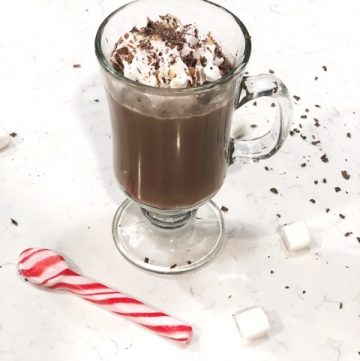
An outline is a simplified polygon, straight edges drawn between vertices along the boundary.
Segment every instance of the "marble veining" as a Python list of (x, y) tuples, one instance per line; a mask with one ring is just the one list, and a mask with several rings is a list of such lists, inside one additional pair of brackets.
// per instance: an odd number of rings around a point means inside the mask
[[(253, 53), (247, 70), (253, 74), (274, 71), (287, 85), (294, 98), (294, 121), (291, 134), (279, 153), (268, 161), (230, 168), (224, 185), (214, 200), (230, 209), (225, 213), (226, 233), (224, 249), (213, 263), (195, 272), (172, 277), (164, 277), (144, 272), (130, 265), (116, 251), (111, 235), (111, 221), (117, 207), (124, 198), (117, 186), (112, 171), (111, 131), (108, 111), (98, 67), (93, 51), (93, 38), (101, 20), (124, 1), (97, 0), (81, 1), (14, 0), (5, 2), (6, 11), (0, 12), (0, 132), (17, 134), (9, 147), (0, 151), (0, 287), (0, 361), (65, 360), (136, 360), (155, 355), (158, 360), (226, 360), (239, 359), (249, 361), (360, 361), (360, 261), (360, 110), (358, 98), (360, 83), (358, 20), (355, 0), (348, 0), (347, 5), (323, 0), (306, 0), (294, 3), (283, 0), (245, 2), (218, 0), (243, 20), (252, 36)], [(85, 274), (140, 298), (195, 325), (194, 343), (184, 347), (176, 346), (137, 326), (70, 295), (39, 290), (22, 281), (16, 270), (17, 256), (28, 246), (50, 248), (63, 253)], [(255, 305), (262, 307), (268, 314), (272, 325), (269, 336), (249, 346), (242, 342), (232, 317), (237, 311)], [(311, 250), (295, 254), (287, 252), (278, 233), (279, 226), (294, 221), (306, 221), (312, 235)], [(236, 117), (258, 126), (257, 132), (270, 124), (270, 103), (259, 101), (256, 107), (249, 103)], [(346, 179), (341, 171), (346, 171), (351, 177)], [(278, 195), (269, 191), (275, 187)]]

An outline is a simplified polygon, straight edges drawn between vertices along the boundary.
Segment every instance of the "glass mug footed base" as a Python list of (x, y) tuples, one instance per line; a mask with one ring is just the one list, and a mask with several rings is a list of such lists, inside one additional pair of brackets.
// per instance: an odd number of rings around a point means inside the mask
[(193, 270), (207, 263), (215, 257), (222, 247), (224, 228), (224, 223), (222, 214), (218, 207), (211, 200), (201, 205), (196, 209), (180, 211), (180, 213), (172, 212), (163, 213), (145, 208), (127, 198), (119, 207), (114, 217), (112, 230), (115, 243), (119, 251), (128, 261), (141, 268), (161, 274), (175, 274)]

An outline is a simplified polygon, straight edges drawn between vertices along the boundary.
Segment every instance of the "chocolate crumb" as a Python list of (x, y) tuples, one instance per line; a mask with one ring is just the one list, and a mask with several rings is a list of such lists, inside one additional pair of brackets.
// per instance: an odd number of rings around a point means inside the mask
[(340, 218), (345, 219), (345, 215), (344, 215), (340, 213), (339, 216)]
[(11, 137), (15, 138), (17, 135), (17, 133), (15, 132), (13, 132), (9, 134)]
[(325, 66), (326, 65), (322, 66), (322, 69), (326, 72), (327, 71), (327, 67)]
[(148, 263), (149, 262), (149, 258), (147, 257), (145, 257), (144, 260), (145, 263)]
[(306, 140), (308, 138), (304, 135), (300, 135), (300, 137), (304, 140)]
[(340, 192), (341, 190), (341, 188), (337, 186), (338, 187), (333, 188), (335, 189), (335, 192)]
[(320, 105), (316, 104), (315, 103), (315, 107), (320, 108)]
[(26, 278), (23, 279), (25, 280), (23, 281), (28, 282), (28, 279)]
[(301, 166), (302, 167), (306, 167), (307, 164), (306, 163), (302, 163)]
[(318, 141), (312, 141), (311, 144), (314, 145), (320, 144), (320, 143), (319, 139)]
[(289, 289), (290, 287), (289, 286), (285, 286), (285, 289)]
[(281, 218), (281, 215), (280, 214), (276, 214), (277, 217), (280, 218)]
[(314, 118), (315, 123), (313, 124), (317, 127), (321, 126), (320, 125), (319, 120), (316, 118)]
[(253, 106), (257, 106), (257, 102), (255, 102), (257, 101), (253, 102)]
[(300, 96), (294, 95), (293, 94), (293, 98), (297, 101), (299, 101), (301, 99)]
[(318, 184), (318, 180), (314, 180), (314, 184), (317, 185)]
[(258, 126), (255, 124), (251, 124), (250, 127), (252, 128), (256, 128)]
[(200, 58), (200, 62), (203, 67), (205, 67), (207, 63), (207, 60), (205, 56), (201, 56)]
[(267, 171), (269, 171), (269, 167), (267, 166), (266, 166), (263, 168)]
[(310, 199), (309, 201), (314, 204), (316, 203), (315, 199)]
[(99, 101), (99, 99), (93, 99), (95, 100), (93, 101), (98, 103)]
[(189, 260), (188, 259), (187, 264), (191, 265), (192, 263), (193, 262)]
[(342, 309), (343, 307), (343, 303), (341, 301), (339, 304), (339, 309)]
[(325, 178), (323, 178), (322, 181), (325, 185), (327, 183), (327, 179)]
[(174, 269), (177, 265), (176, 263), (172, 265), (171, 264), (170, 269)]
[(275, 193), (273, 194), (278, 194), (278, 190), (277, 189), (273, 187), (274, 188), (270, 188), (270, 192)]
[(326, 210), (326, 213), (329, 213), (330, 209), (328, 207)]
[(352, 232), (346, 232), (345, 235), (345, 237), (348, 237), (354, 233)]
[(12, 219), (10, 219), (12, 224), (16, 226), (18, 226), (18, 222), (14, 219), (10, 218)]
[(273, 103), (271, 103), (271, 107), (276, 107), (276, 105), (273, 101)]
[(225, 206), (222, 206), (221, 209), (222, 212), (228, 212), (229, 209)]
[(307, 117), (307, 115), (301, 115), (300, 118), (302, 119), (306, 119)]
[(290, 136), (293, 136), (294, 134), (294, 133), (291, 129), (289, 132)]
[(302, 294), (305, 294), (306, 292), (306, 290), (304, 290), (303, 289)]
[(305, 112), (309, 112), (309, 109), (307, 108), (305, 108)]
[(231, 299), (232, 297), (232, 295), (228, 295), (228, 297), (226, 298)]
[(360, 244), (360, 237), (357, 237), (357, 240)]
[(272, 270), (270, 270), (270, 274), (274, 274), (274, 271)]
[(341, 173), (344, 179), (346, 179), (346, 180), (350, 179), (350, 175), (346, 172), (348, 171), (341, 171)]
[(316, 82), (318, 79), (318, 77), (316, 75), (314, 79)]
[(351, 133), (349, 132), (345, 135), (349, 138), (351, 138)]
[(80, 68), (81, 66), (81, 64), (73, 64), (73, 68)]
[(329, 161), (326, 155), (327, 154), (323, 154), (320, 158), (323, 162), (327, 163)]

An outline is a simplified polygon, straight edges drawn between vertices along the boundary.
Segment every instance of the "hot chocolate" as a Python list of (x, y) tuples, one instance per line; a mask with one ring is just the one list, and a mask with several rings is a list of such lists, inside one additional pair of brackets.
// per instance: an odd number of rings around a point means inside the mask
[(217, 80), (233, 68), (210, 33), (203, 37), (194, 25), (182, 25), (177, 18), (165, 14), (157, 21), (148, 20), (147, 25), (140, 29), (135, 28), (122, 36), (117, 43), (111, 58), (114, 69), (133, 81), (159, 88), (194, 88), (195, 92), (189, 96), (179, 96), (173, 99), (165, 95), (161, 97), (153, 96), (136, 98), (136, 91), (133, 95), (128, 90), (126, 94), (115, 90), (107, 91), (110, 107), (113, 131), (115, 175), (121, 187), (133, 200), (148, 206), (163, 209), (190, 208), (206, 200), (217, 192), (223, 183), (227, 166), (230, 125), (234, 106), (234, 96), (227, 97), (223, 89), (219, 92), (211, 90), (205, 95), (196, 95), (196, 87)]

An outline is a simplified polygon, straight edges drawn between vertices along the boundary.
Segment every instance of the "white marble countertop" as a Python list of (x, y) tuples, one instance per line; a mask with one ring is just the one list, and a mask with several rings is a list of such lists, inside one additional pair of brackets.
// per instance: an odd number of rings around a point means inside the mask
[[(294, 107), (294, 124), (307, 139), (301, 139), (298, 133), (289, 137), (281, 151), (269, 161), (230, 169), (225, 184), (215, 199), (218, 204), (227, 206), (230, 210), (224, 215), (227, 229), (224, 250), (211, 264), (195, 272), (171, 277), (164, 277), (141, 271), (130, 264), (116, 251), (111, 234), (111, 223), (115, 210), (124, 198), (115, 182), (112, 170), (110, 122), (97, 62), (93, 50), (93, 39), (100, 20), (124, 1), (8, 0), (0, 13), (0, 130), (17, 133), (10, 147), (0, 151), (0, 361), (55, 360), (139, 360), (143, 358), (162, 360), (193, 360), (300, 361), (307, 360), (345, 361), (360, 360), (360, 205), (360, 69), (359, 65), (360, 41), (355, 0), (340, 3), (322, 0), (306, 0), (296, 3), (283, 0), (234, 1), (224, 0), (218, 1), (233, 11), (243, 20), (252, 35), (253, 51), (248, 69), (250, 73), (268, 72), (270, 68), (287, 84), (291, 93), (302, 97)], [(19, 253), (28, 246), (43, 246), (61, 252), (71, 258), (83, 273), (136, 296), (193, 324), (195, 328), (194, 340), (188, 347), (179, 347), (137, 326), (70, 295), (52, 293), (37, 289), (22, 281), (15, 270)], [(269, 315), (272, 327), (269, 337), (248, 347), (242, 343), (232, 318), (234, 312), (253, 305), (261, 306)], [(285, 251), (277, 232), (278, 225), (298, 220), (307, 222), (314, 239), (309, 252), (294, 256)], [(352, 176), (347, 180), (340, 174), (344, 169)], [(325, 152), (329, 160), (326, 164), (319, 159)], [(269, 191), (272, 186), (280, 190), (277, 196)], [(319, 118), (320, 126), (314, 127), (314, 117)], [(321, 142), (314, 147), (312, 135)]]

